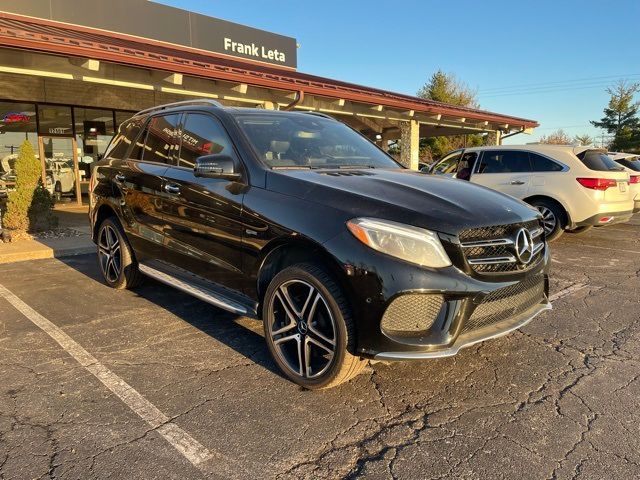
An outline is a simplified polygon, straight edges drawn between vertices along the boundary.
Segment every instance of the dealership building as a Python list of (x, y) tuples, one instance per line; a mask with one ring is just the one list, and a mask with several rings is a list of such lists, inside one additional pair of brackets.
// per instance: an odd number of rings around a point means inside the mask
[(455, 106), (298, 72), (296, 39), (143, 0), (93, 0), (89, 6), (82, 0), (0, 0), (0, 176), (10, 174), (19, 145), (27, 138), (35, 146), (43, 166), (43, 177), (63, 196), (81, 203), (91, 172), (91, 164), (102, 154), (118, 126), (134, 112), (160, 104), (196, 98), (210, 98), (231, 106), (325, 112), (354, 127), (385, 148), (395, 139), (402, 145), (400, 162), (411, 168), (418, 168), (419, 139), (432, 136), (486, 133), (487, 143), (499, 143), (502, 136), (530, 130), (538, 126), (537, 122), (508, 115)]

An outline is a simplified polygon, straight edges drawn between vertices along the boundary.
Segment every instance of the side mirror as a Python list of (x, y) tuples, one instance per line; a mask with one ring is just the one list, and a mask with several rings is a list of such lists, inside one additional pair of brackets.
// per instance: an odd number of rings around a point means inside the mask
[(194, 174), (196, 177), (209, 178), (220, 178), (230, 180), (237, 180), (241, 178), (241, 174), (237, 170), (237, 162), (230, 156), (222, 154), (204, 155), (196, 159), (196, 163), (194, 167)]

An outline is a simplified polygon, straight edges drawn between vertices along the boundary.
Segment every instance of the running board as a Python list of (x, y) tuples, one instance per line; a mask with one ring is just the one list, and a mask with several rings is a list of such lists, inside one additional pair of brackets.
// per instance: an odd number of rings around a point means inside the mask
[[(256, 306), (234, 299), (217, 290), (214, 284), (193, 274), (188, 274), (193, 279), (185, 278), (181, 275), (173, 275), (165, 271), (160, 270), (157, 265), (151, 266), (147, 264), (140, 263), (138, 266), (140, 272), (160, 282), (180, 290), (201, 300), (215, 306), (230, 312), (245, 316), (257, 317), (257, 311)], [(205, 281), (208, 285), (204, 285)]]

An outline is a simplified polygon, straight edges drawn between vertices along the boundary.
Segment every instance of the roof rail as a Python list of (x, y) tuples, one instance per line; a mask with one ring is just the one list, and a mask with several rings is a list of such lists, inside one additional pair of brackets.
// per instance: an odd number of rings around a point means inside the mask
[(149, 108), (140, 111), (136, 113), (136, 117), (138, 115), (159, 111), (170, 108), (193, 105), (205, 105), (217, 107), (222, 108), (223, 106), (220, 102), (210, 99), (194, 99), (190, 100), (169, 103)]

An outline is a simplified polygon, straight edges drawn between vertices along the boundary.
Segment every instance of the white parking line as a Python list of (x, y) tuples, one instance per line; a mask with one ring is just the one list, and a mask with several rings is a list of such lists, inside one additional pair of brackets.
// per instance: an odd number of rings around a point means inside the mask
[(215, 468), (218, 472), (226, 470), (230, 477), (233, 474), (237, 475), (244, 470), (236, 462), (217, 452), (213, 452), (202, 445), (190, 435), (171, 421), (169, 417), (162, 412), (126, 382), (102, 364), (79, 344), (57, 326), (36, 311), (7, 289), (0, 283), (0, 296), (4, 297), (11, 305), (59, 344), (62, 348), (117, 396), (134, 412), (186, 458), (194, 466), (200, 468), (203, 462), (214, 459), (218, 461)]

